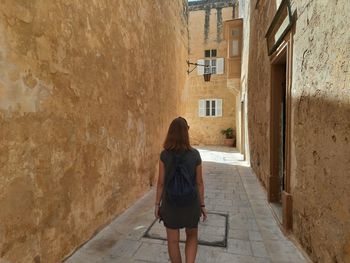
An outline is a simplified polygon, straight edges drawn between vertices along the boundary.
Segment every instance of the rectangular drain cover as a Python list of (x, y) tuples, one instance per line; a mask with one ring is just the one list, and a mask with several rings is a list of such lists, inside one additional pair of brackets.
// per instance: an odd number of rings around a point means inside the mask
[[(207, 214), (208, 216), (205, 222), (200, 221), (198, 231), (199, 231), (198, 244), (203, 245), (219, 247), (227, 247), (228, 223), (228, 215), (222, 213), (208, 212)], [(146, 231), (143, 236), (144, 237), (153, 239), (166, 240), (166, 231), (163, 222), (159, 223), (158, 220), (154, 220), (150, 226)], [(181, 228), (180, 233), (180, 242), (185, 242), (185, 230)]]

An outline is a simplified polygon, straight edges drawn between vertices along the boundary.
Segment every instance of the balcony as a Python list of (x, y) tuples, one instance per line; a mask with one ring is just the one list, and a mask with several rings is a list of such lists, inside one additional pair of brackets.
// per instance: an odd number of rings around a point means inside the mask
[(242, 45), (242, 39), (243, 19), (234, 19), (232, 20), (228, 20), (224, 22), (224, 37), (227, 42), (227, 81), (228, 87), (233, 89), (238, 92), (240, 92), (241, 65)]

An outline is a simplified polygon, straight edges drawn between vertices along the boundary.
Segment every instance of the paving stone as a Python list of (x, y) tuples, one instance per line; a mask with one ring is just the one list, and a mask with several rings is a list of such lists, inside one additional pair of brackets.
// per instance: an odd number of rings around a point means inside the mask
[(208, 247), (203, 246), (199, 246), (198, 249), (196, 260), (196, 262), (205, 263), (211, 263), (215, 262), (215, 260), (219, 255), (220, 253), (224, 253), (223, 251), (216, 249), (215, 249)]
[(258, 230), (258, 229), (257, 225), (254, 224), (249, 222), (249, 220), (244, 221), (238, 220), (230, 220), (229, 226), (230, 224), (230, 229), (236, 229), (253, 230)]
[(271, 259), (271, 262), (276, 263), (304, 263), (306, 262), (302, 255), (297, 253), (279, 253), (277, 254), (269, 254)]
[(123, 240), (124, 236), (122, 234), (107, 227), (97, 235), (89, 242), (84, 245), (81, 249), (83, 251), (87, 254), (94, 255), (98, 255), (102, 256), (110, 250), (119, 240)]
[(279, 226), (272, 226), (268, 227), (264, 226), (265, 227), (260, 227), (260, 231), (261, 235), (264, 240), (279, 240), (283, 241), (287, 239), (286, 238), (278, 227)]
[[(133, 258), (125, 257), (104, 257), (100, 263), (129, 263), (135, 263), (135, 260)], [(142, 262), (145, 263), (145, 261)]]
[(259, 231), (249, 230), (248, 232), (250, 242), (251, 241), (262, 241), (262, 237)]
[(242, 240), (236, 239), (228, 239), (228, 252), (231, 253), (241, 255), (252, 255), (252, 252), (251, 247), (249, 241)]
[(254, 256), (259, 257), (267, 258), (269, 257), (265, 247), (264, 242), (260, 241), (250, 241), (251, 243), (252, 251)]
[(162, 263), (164, 262), (168, 262), (169, 258), (168, 255), (167, 246), (165, 245), (157, 244), (143, 243), (136, 253), (134, 257), (135, 260), (141, 260), (153, 262), (158, 262)]
[(166, 241), (158, 239), (150, 238), (143, 237), (140, 241), (144, 243), (144, 242), (146, 243), (150, 243), (161, 244), (166, 245)]
[(261, 228), (267, 228), (271, 229), (272, 228), (276, 228), (278, 227), (273, 217), (273, 216), (268, 215), (270, 216), (258, 217), (256, 215), (256, 219), (258, 224)]
[(249, 239), (248, 230), (244, 229), (230, 229), (228, 235), (229, 238), (235, 239), (239, 239), (248, 241)]
[(290, 253), (298, 252), (298, 251), (292, 242), (287, 240), (268, 240), (264, 241), (266, 249), (268, 250), (269, 254), (274, 254), (278, 255), (278, 254), (282, 255)]
[(218, 263), (268, 263), (272, 262), (270, 260), (266, 258), (262, 258), (250, 256), (238, 255), (226, 253), (221, 253), (217, 255), (217, 257), (211, 262)]
[(64, 262), (67, 263), (101, 263), (102, 259), (103, 258), (99, 255), (92, 255), (84, 253), (84, 251), (78, 251)]
[(110, 252), (105, 258), (107, 257), (113, 259), (113, 258), (124, 257), (129, 257), (129, 258), (133, 257), (136, 252), (141, 245), (142, 243), (138, 241), (124, 239), (120, 241), (116, 244), (116, 245), (111, 248)]
[(215, 198), (217, 199), (212, 199), (209, 201), (213, 204), (226, 206), (230, 207), (233, 206), (233, 201), (229, 199), (223, 199)]
[(214, 209), (212, 210), (219, 212), (230, 212), (228, 211), (232, 210), (232, 206), (226, 205), (214, 205)]

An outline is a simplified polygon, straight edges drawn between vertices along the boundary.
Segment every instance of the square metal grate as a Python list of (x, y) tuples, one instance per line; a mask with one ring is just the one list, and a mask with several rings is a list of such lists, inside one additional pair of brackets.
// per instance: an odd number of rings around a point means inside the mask
[[(218, 247), (227, 247), (228, 225), (228, 216), (227, 214), (212, 212), (207, 213), (208, 216), (205, 222), (200, 221), (198, 229), (199, 235), (198, 240), (198, 244), (202, 245)], [(163, 222), (159, 223), (158, 220), (154, 220), (148, 228), (142, 237), (161, 240), (166, 240), (166, 231)], [(185, 229), (180, 229), (180, 242), (185, 242)]]

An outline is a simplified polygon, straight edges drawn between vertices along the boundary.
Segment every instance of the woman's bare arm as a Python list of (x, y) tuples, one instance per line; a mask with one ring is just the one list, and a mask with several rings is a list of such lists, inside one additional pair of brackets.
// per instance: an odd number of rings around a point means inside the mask
[(196, 168), (196, 182), (198, 186), (198, 187), (200, 202), (201, 205), (204, 205), (204, 184), (202, 174), (202, 165), (198, 165)]
[(196, 168), (196, 180), (198, 187), (200, 201), (201, 207), (201, 215), (203, 216), (203, 220), (204, 222), (207, 218), (207, 213), (204, 202), (204, 184), (202, 174), (202, 165), (198, 165)]
[(160, 159), (159, 164), (159, 174), (157, 183), (156, 200), (155, 204), (158, 205), (159, 205), (161, 201), (162, 195), (164, 184), (164, 164)]

